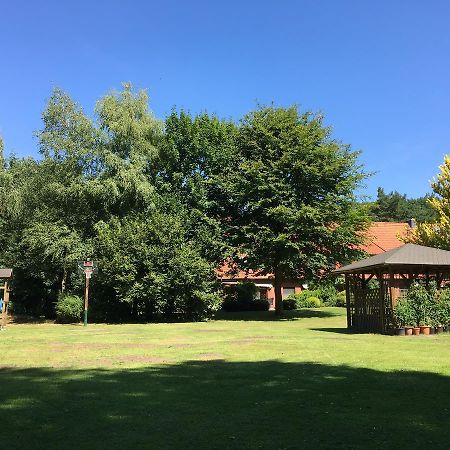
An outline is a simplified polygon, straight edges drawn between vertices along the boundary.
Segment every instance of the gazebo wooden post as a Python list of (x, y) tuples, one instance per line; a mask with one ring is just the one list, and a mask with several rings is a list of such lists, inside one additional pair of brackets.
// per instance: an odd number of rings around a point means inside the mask
[(347, 328), (350, 329), (352, 325), (351, 321), (351, 317), (350, 292), (350, 282), (349, 275), (345, 273), (345, 285), (346, 299), (347, 319)]
[(391, 266), (389, 269), (389, 287), (390, 305), (391, 311), (393, 311), (394, 305), (394, 288), (393, 284), (395, 280), (394, 274)]
[(381, 270), (377, 272), (377, 277), (379, 280), (379, 301), (380, 303), (379, 308), (381, 331), (384, 332), (385, 330), (385, 295), (384, 276), (382, 271)]

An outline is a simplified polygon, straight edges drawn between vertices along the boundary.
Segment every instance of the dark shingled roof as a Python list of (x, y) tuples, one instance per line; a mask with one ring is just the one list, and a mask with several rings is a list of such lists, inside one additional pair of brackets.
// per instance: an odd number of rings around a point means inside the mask
[(450, 270), (450, 251), (441, 250), (435, 248), (427, 247), (409, 243), (403, 246), (391, 250), (342, 267), (334, 271), (334, 273), (350, 273), (379, 268), (385, 268), (391, 266), (429, 266), (448, 267)]
[(8, 268), (0, 268), (0, 279), (11, 278), (12, 274), (12, 269)]

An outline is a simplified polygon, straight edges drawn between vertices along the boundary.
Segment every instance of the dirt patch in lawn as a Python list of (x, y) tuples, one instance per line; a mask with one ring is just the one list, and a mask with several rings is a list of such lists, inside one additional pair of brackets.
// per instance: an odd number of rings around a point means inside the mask
[(91, 367), (94, 366), (109, 367), (124, 364), (133, 364), (137, 363), (142, 364), (142, 363), (149, 364), (163, 364), (171, 362), (169, 359), (155, 356), (147, 355), (121, 355), (114, 358), (101, 358), (89, 359), (85, 360), (81, 363), (83, 366), (87, 366)]
[(217, 333), (226, 332), (229, 330), (223, 329), (200, 329), (198, 330), (194, 330), (194, 333)]
[(197, 355), (196, 359), (204, 361), (220, 360), (224, 360), (225, 358), (223, 354), (217, 353), (204, 353)]
[(248, 336), (250, 337), (246, 337), (230, 341), (231, 344), (251, 344), (256, 343), (259, 341), (265, 341), (269, 340), (273, 337), (271, 336)]
[(124, 343), (71, 343), (57, 343), (49, 345), (52, 352), (60, 352), (84, 350), (89, 350), (134, 349), (150, 349), (173, 348), (178, 348), (189, 347), (193, 344), (172, 342), (153, 344), (155, 343), (146, 343), (132, 342), (130, 343), (126, 342)]

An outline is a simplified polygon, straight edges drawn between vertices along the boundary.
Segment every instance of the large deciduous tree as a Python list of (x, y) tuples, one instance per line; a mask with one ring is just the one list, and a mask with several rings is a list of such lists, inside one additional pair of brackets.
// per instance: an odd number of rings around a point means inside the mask
[(323, 125), (322, 117), (308, 112), (300, 113), (296, 107), (285, 108), (263, 107), (243, 118), (237, 141), (239, 152), (238, 168), (228, 177), (227, 186), (233, 216), (229, 223), (228, 233), (232, 240), (241, 266), (274, 274), (275, 294), (275, 307), (278, 312), (282, 312), (282, 300), (281, 287), (284, 280), (291, 278), (310, 278), (325, 274), (335, 267), (337, 262), (345, 262), (353, 259), (358, 251), (357, 246), (363, 241), (368, 219), (364, 208), (356, 202), (355, 191), (366, 176), (357, 162), (358, 154), (349, 147), (331, 138), (331, 130)]

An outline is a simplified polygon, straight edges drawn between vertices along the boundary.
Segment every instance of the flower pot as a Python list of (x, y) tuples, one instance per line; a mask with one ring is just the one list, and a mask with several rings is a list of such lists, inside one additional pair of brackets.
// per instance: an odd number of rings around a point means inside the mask
[(417, 335), (416, 336), (420, 334), (420, 327), (414, 327), (413, 330), (413, 335)]
[(444, 329), (444, 327), (442, 326), (437, 326), (436, 329), (436, 334), (442, 333)]
[(447, 325), (446, 330), (448, 332), (450, 332), (450, 325)]
[(430, 328), (432, 327), (428, 326), (420, 326), (420, 333), (425, 335), (429, 335), (430, 333)]
[(413, 335), (413, 327), (406, 327), (405, 330), (405, 335), (409, 336)]
[(395, 331), (395, 335), (398, 336), (405, 336), (405, 328), (396, 328)]
[(435, 333), (435, 327), (431, 326), (430, 329), (430, 335), (434, 335)]

